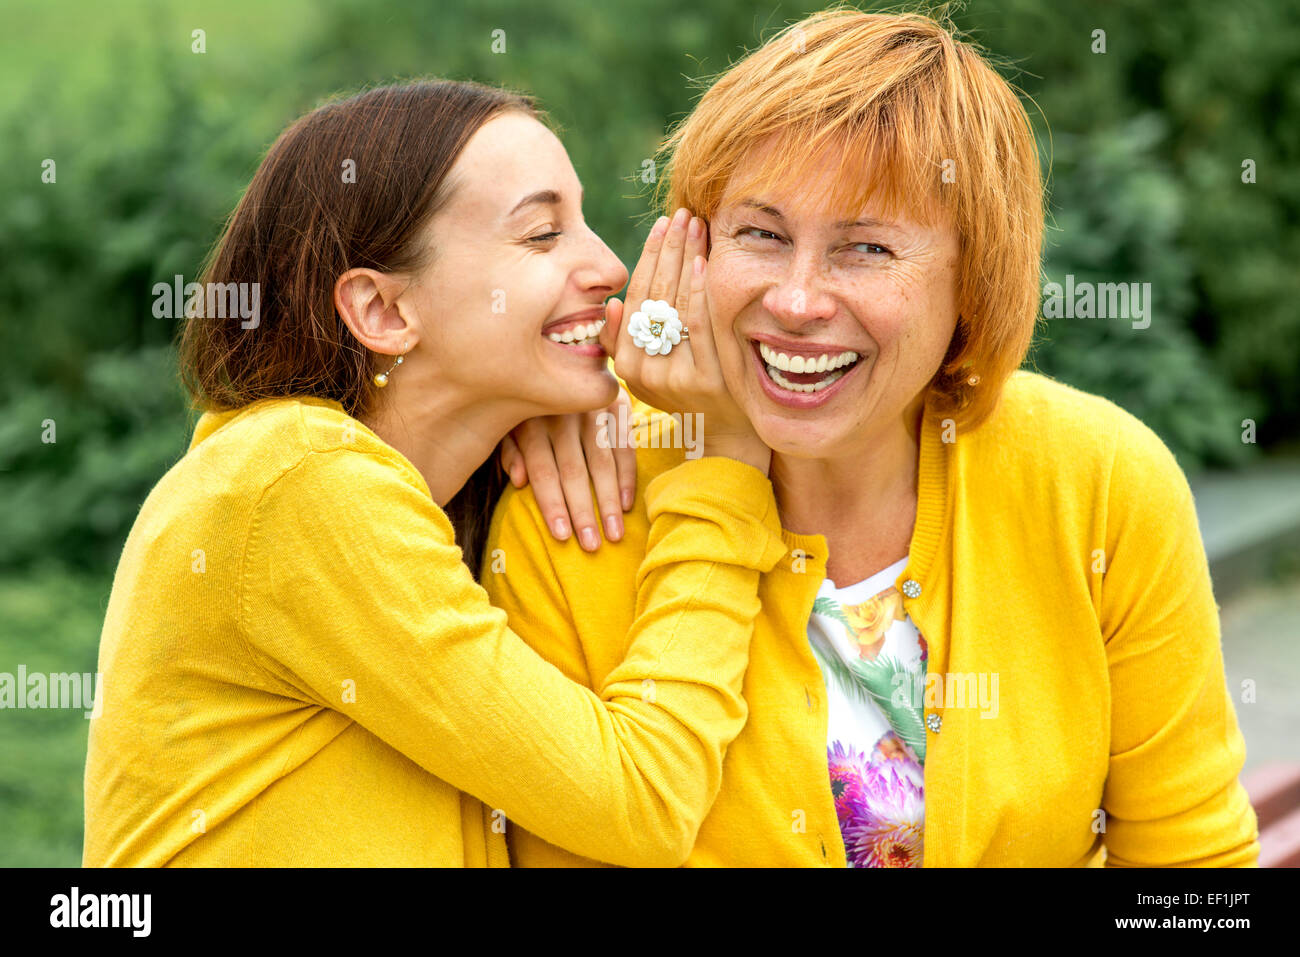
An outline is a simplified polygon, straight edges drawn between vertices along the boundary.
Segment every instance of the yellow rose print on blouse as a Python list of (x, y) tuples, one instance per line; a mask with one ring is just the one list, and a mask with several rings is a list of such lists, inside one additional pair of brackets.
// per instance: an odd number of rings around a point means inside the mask
[(867, 660), (874, 660), (883, 646), (886, 633), (893, 622), (904, 619), (905, 613), (901, 593), (892, 588), (862, 603), (841, 605), (847, 625), (859, 644), (859, 658)]

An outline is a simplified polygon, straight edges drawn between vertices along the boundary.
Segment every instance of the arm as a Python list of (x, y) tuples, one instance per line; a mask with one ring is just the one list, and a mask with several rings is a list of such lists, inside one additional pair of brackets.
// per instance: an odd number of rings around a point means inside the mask
[(1120, 424), (1107, 513), (1106, 571), (1102, 583), (1101, 620), (1110, 672), (1112, 711), (1109, 775), (1104, 790), (1106, 866), (1255, 866), (1258, 857), (1257, 822), (1238, 776), (1246, 753), (1225, 679), (1217, 610), (1190, 489), (1171, 454), (1149, 429), (1133, 420)]
[[(757, 470), (733, 461), (699, 459), (660, 476), (646, 491), (654, 538), (638, 577), (638, 609), (625, 660), (595, 692), (572, 682), (518, 638), (464, 566), (447, 519), (404, 464), (372, 452), (338, 449), (310, 453), (267, 491), (257, 509), (244, 556), (241, 631), (254, 658), (291, 693), (307, 702), (341, 711), (420, 766), (524, 827), (578, 853), (628, 865), (673, 865), (685, 860), (720, 779), (723, 752), (744, 724), (747, 709), (740, 694), (757, 602), (757, 578), (784, 555), (770, 484)], [(643, 697), (646, 680), (653, 680), (657, 695)]]
[[(493, 605), (504, 610), (513, 629), (544, 658), (554, 664), (567, 678), (590, 688), (594, 685), (586, 652), (573, 617), (570, 604), (552, 558), (544, 508), (534, 496), (508, 489), (496, 509), (485, 552), (509, 556), (509, 562), (493, 573), (487, 560), (480, 578)], [(606, 867), (602, 862), (574, 854), (520, 827), (511, 825), (507, 830), (511, 867)], [(639, 547), (629, 543), (603, 553), (603, 561), (592, 570), (603, 577), (611, 573), (621, 580), (628, 572), (623, 563), (640, 561)], [(612, 621), (608, 632), (622, 630), (621, 620)], [(706, 798), (710, 807), (716, 795), (715, 791)], [(624, 554), (636, 546), (637, 555)], [(615, 607), (609, 613), (623, 618)]]

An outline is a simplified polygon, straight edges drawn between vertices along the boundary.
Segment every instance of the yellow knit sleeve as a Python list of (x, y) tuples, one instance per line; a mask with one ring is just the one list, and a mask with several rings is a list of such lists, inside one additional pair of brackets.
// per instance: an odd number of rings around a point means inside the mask
[[(589, 688), (593, 683), (584, 650), (547, 543), (545, 520), (530, 490), (508, 487), (495, 511), (480, 579), (493, 605), (504, 611), (513, 630), (545, 659), (555, 665), (567, 678)], [(603, 867), (606, 863), (570, 852), (512, 823), (506, 829), (511, 867)], [(611, 555), (612, 544), (604, 541), (601, 547), (605, 561), (625, 557), (620, 551)], [(639, 562), (640, 555), (626, 557)]]
[(1109, 772), (1104, 791), (1106, 866), (1147, 867), (1172, 866), (1255, 867), (1259, 853), (1256, 817), (1238, 777), (1245, 758), (1245, 746), (1226, 684), (1217, 609), (1190, 488), (1171, 453), (1147, 427), (1128, 416), (1119, 424), (1106, 515), (1106, 564), (1101, 590), (1100, 621), (1107, 654), (1112, 702)]
[[(592, 688), (594, 684), (583, 642), (573, 619), (572, 609), (583, 597), (566, 591), (554, 561), (553, 542), (537, 502), (527, 490), (507, 489), (494, 517), (482, 579), (493, 604), (506, 612), (512, 628), (535, 650), (573, 680)], [(692, 527), (664, 520), (664, 503), (674, 500), (691, 485), (721, 490), (726, 485), (726, 473), (737, 470), (737, 463), (706, 458), (693, 465), (671, 467), (653, 478), (646, 490), (647, 514), (652, 521), (647, 541), (602, 544), (599, 565), (589, 565), (589, 572), (639, 584), (636, 596), (628, 593), (626, 607), (609, 607), (609, 622), (602, 628), (602, 609), (583, 608), (583, 617), (603, 640), (622, 638), (628, 616), (634, 619), (634, 629), (624, 642), (608, 640), (611, 650), (625, 647), (650, 612), (645, 603), (648, 582), (660, 574), (666, 558), (691, 554), (705, 556), (714, 548), (748, 550), (747, 544), (704, 541)], [(574, 854), (519, 826), (507, 828), (512, 867), (601, 867), (603, 862)], [(705, 806), (711, 806), (721, 784), (711, 779)], [(640, 456), (644, 474), (648, 452)]]
[(463, 563), (446, 517), (397, 461), (355, 447), (311, 452), (267, 490), (253, 515), (241, 573), (240, 630), (255, 661), (309, 704), (342, 712), (428, 771), (547, 840), (585, 856), (631, 866), (671, 866), (684, 862), (720, 782), (723, 753), (747, 718), (741, 688), (758, 601), (758, 578), (785, 554), (770, 483), (756, 469), (730, 460), (700, 459), (662, 476), (647, 488), (657, 538), (639, 576), (639, 613), (627, 657), (595, 692), (572, 681), (517, 637)]

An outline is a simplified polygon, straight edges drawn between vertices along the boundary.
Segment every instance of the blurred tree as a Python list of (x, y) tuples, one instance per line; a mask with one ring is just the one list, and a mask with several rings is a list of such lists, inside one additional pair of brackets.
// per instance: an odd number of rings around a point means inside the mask
[[(1050, 231), (1046, 256), (1049, 278), (1152, 282), (1157, 312), (1149, 330), (1094, 319), (1048, 323), (1034, 356), (1039, 368), (1079, 387), (1111, 397), (1150, 424), (1174, 450), (1185, 468), (1241, 462), (1256, 451), (1241, 443), (1241, 420), (1257, 419), (1260, 444), (1277, 445), (1300, 439), (1300, 271), (1289, 265), (1300, 258), (1300, 140), (1300, 43), (1296, 43), (1297, 0), (1240, 0), (1229, 9), (1208, 0), (1190, 0), (1173, 9), (1152, 4), (1025, 0), (984, 0), (958, 13), (957, 22), (1006, 64), (1005, 71), (1040, 107), (1035, 120), (1052, 166), (1051, 205), (1058, 229)], [(1256, 182), (1242, 182), (1245, 159), (1256, 161)], [(1096, 52), (1096, 30), (1104, 30), (1105, 52)]]

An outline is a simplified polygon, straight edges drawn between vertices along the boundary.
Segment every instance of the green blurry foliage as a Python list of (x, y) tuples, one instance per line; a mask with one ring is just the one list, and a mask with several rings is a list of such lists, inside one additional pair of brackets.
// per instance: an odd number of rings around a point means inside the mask
[[(0, 502), (0, 568), (56, 557), (85, 568), (112, 567), (141, 503), (157, 480), (185, 451), (191, 418), (177, 377), (173, 347), (175, 321), (154, 317), (152, 285), (181, 273), (189, 281), (249, 177), (272, 128), (252, 128), (233, 101), (220, 110), (204, 94), (201, 64), (162, 55), (160, 46), (124, 38), (123, 67), (89, 89), (68, 122), (56, 123), (39, 98), (17, 98), (0, 111), (0, 133), (15, 155), (11, 165), (24, 173), (0, 180), (0, 365)], [(40, 181), (45, 157), (56, 159), (55, 182)], [(40, 77), (33, 88), (59, 91), (58, 77)], [(54, 420), (53, 443), (44, 423)]]
[[(1030, 110), (1052, 169), (1048, 244), (1044, 254), (1047, 280), (1150, 281), (1156, 308), (1150, 329), (1136, 330), (1123, 321), (1063, 319), (1044, 324), (1031, 364), (1045, 373), (1115, 400), (1154, 427), (1188, 470), (1250, 461), (1259, 447), (1241, 443), (1242, 419), (1255, 419), (1260, 447), (1292, 445), (1300, 435), (1300, 299), (1300, 152), (1300, 47), (1294, 38), (1300, 7), (1296, 0), (1240, 0), (1229, 7), (1203, 0), (1176, 5), (1082, 1), (1000, 0), (969, 5), (957, 21), (1011, 67), (1003, 71), (1038, 104)], [(1243, 160), (1256, 160), (1256, 183), (1242, 182)], [(1106, 53), (1093, 53), (1093, 30), (1105, 30)]]
[(1069, 274), (1079, 283), (1150, 283), (1150, 302), (1137, 329), (1133, 319), (1062, 316), (1044, 320), (1028, 366), (1087, 391), (1107, 396), (1151, 426), (1187, 464), (1233, 465), (1248, 460), (1254, 447), (1241, 442), (1241, 420), (1258, 417), (1263, 403), (1233, 387), (1189, 330), (1188, 317), (1195, 304), (1195, 263), (1189, 249), (1178, 238), (1187, 214), (1188, 199), (1158, 156), (1157, 147), (1165, 139), (1164, 120), (1159, 114), (1143, 114), (1118, 128), (1084, 135), (1058, 134), (1055, 140), (1055, 222), (1049, 231), (1045, 270), (1047, 280), (1065, 286)]
[[(306, 4), (293, 30), (258, 30), (259, 8), (249, 4), (246, 29), (209, 32), (207, 54), (195, 57), (175, 22), (120, 9), (108, 67), (35, 76), (0, 107), (7, 172), (0, 185), (0, 569), (50, 557), (99, 569), (111, 566), (142, 501), (162, 473), (183, 454), (193, 418), (174, 376), (174, 321), (152, 316), (152, 284), (192, 277), (271, 140), (294, 117), (333, 93), (420, 74), (472, 79), (532, 91), (556, 120), (586, 191), (586, 218), (630, 268), (651, 215), (641, 171), (668, 126), (691, 110), (700, 84), (783, 25), (821, 6), (770, 0), (663, 0), (375, 4), (356, 0)], [(1156, 311), (1148, 330), (1115, 320), (1056, 320), (1044, 324), (1031, 366), (1115, 400), (1155, 428), (1188, 468), (1242, 461), (1256, 451), (1240, 442), (1240, 420), (1256, 418), (1261, 444), (1281, 444), (1300, 435), (1300, 269), (1300, 183), (1300, 56), (1290, 32), (1300, 1), (1240, 0), (1229, 9), (1201, 0), (1170, 7), (1075, 0), (986, 0), (956, 11), (957, 23), (1005, 63), (1003, 73), (1032, 95), (1051, 125), (1030, 107), (1053, 173), (1046, 278), (1152, 283)], [(40, 183), (41, 160), (57, 159), (57, 184)], [(1240, 182), (1245, 157), (1258, 163), (1257, 183)], [(1090, 52), (1096, 28), (1107, 30), (1107, 53)], [(56, 421), (57, 443), (40, 442), (45, 419)], [(506, 53), (491, 52), (496, 29), (505, 30)]]

